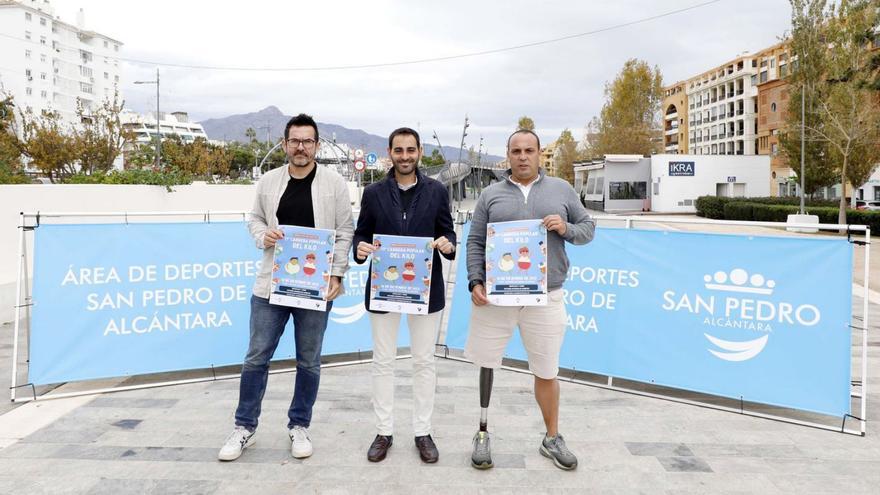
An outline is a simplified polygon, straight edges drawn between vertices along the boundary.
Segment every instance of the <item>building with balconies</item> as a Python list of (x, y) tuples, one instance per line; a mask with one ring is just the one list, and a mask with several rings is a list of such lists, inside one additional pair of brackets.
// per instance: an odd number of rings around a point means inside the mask
[(86, 111), (100, 107), (104, 100), (112, 100), (121, 86), (119, 55), (122, 43), (105, 35), (86, 29), (83, 10), (79, 11), (75, 25), (63, 21), (56, 16), (49, 0), (0, 0), (0, 45), (0, 90), (13, 95), (16, 106), (23, 111), (30, 109), (35, 115), (47, 111), (55, 111), (68, 123), (77, 123), (77, 102), (81, 103)]
[(664, 153), (671, 154), (686, 153), (688, 148), (688, 136), (686, 123), (688, 116), (688, 109), (686, 91), (686, 84), (681, 81), (666, 88), (661, 108), (663, 113), (663, 147)]

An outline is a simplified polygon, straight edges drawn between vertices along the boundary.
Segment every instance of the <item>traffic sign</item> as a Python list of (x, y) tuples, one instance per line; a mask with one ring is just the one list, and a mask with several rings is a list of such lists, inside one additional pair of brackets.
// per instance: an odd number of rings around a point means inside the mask
[(356, 149), (355, 152), (355, 158), (359, 160), (363, 158), (364, 156), (364, 151), (361, 149)]
[(366, 167), (366, 163), (362, 160), (355, 160), (354, 163), (354, 167), (356, 171), (360, 172), (364, 171)]
[(378, 159), (377, 154), (372, 152), (371, 152), (366, 155), (366, 160), (367, 164), (372, 165), (376, 163)]

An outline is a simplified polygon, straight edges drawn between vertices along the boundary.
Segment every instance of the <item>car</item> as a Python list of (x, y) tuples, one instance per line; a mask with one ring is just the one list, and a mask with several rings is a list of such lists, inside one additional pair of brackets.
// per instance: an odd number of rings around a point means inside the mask
[(880, 210), (880, 200), (867, 201), (861, 200), (857, 200), (856, 205), (856, 210)]

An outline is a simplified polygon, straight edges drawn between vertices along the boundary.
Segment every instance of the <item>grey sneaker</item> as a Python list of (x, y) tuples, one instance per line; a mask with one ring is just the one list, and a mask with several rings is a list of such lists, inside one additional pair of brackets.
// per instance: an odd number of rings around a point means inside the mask
[(553, 460), (554, 464), (559, 468), (565, 470), (571, 470), (576, 468), (578, 463), (576, 456), (568, 449), (561, 434), (559, 434), (555, 437), (549, 437), (545, 435), (539, 450), (542, 455)]
[(231, 461), (240, 457), (244, 449), (254, 444), (256, 440), (252, 439), (255, 433), (242, 426), (236, 426), (231, 434), (227, 438), (223, 446), (218, 454), (218, 459), (222, 461)]
[(310, 457), (313, 452), (312, 444), (310, 440), (308, 429), (302, 426), (297, 425), (288, 431), (291, 441), (291, 455), (295, 458), (300, 459)]
[(473, 440), (472, 467), (479, 469), (488, 469), (493, 467), (493, 463), (491, 458), (490, 445), (490, 440), (488, 432), (482, 431), (478, 431)]

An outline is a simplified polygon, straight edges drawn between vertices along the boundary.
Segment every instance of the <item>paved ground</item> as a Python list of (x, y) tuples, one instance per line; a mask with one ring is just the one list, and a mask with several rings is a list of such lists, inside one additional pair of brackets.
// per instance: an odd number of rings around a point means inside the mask
[[(374, 434), (369, 399), (369, 365), (325, 368), (312, 428), (316, 454), (304, 461), (291, 458), (285, 426), (294, 373), (271, 375), (256, 445), (235, 463), (219, 463), (215, 454), (231, 428), (238, 387), (235, 379), (66, 399), (39, 401), (13, 407), (0, 405), (0, 493), (209, 493), (411, 493), (421, 491), (449, 493), (608, 493), (621, 494), (786, 493), (876, 493), (880, 477), (880, 365), (880, 306), (872, 303), (869, 365), (868, 435), (863, 438), (570, 383), (562, 383), (561, 430), (582, 464), (575, 472), (561, 472), (537, 452), (542, 427), (541, 416), (531, 394), (532, 377), (522, 373), (500, 370), (496, 375), (490, 420), (497, 468), (483, 472), (469, 467), (470, 442), (479, 416), (475, 370), (468, 364), (440, 358), (434, 433), (441, 455), (438, 465), (421, 465), (411, 439), (410, 359), (398, 361), (396, 418), (398, 430), (389, 458), (377, 465), (366, 462), (366, 450)], [(8, 384), (11, 349), (11, 325), (0, 326), (0, 374)], [(854, 333), (853, 368), (860, 366), (860, 334)], [(854, 296), (854, 313), (860, 313), (861, 299)]]

